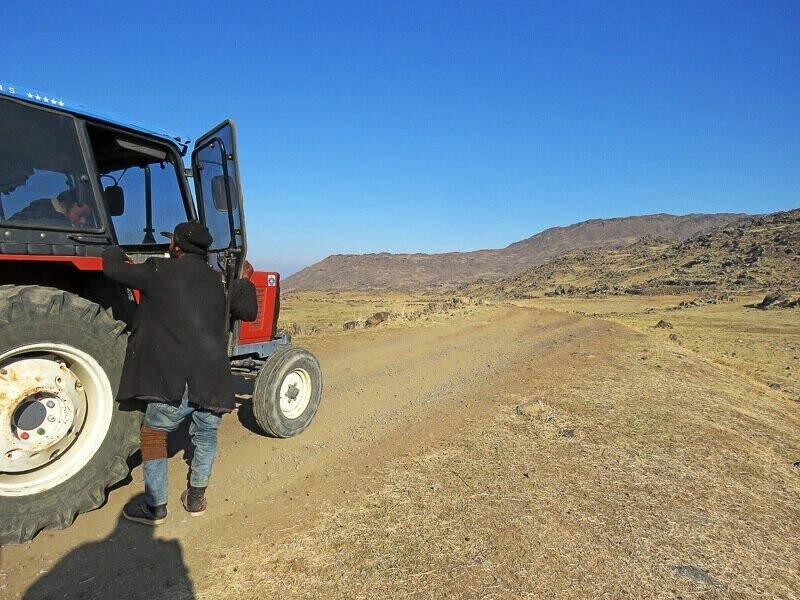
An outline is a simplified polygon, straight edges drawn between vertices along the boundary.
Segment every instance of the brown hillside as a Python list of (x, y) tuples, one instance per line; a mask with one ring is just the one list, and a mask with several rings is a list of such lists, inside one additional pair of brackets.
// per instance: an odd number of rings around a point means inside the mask
[(299, 290), (310, 291), (350, 289), (359, 290), (401, 289), (408, 290), (431, 289), (474, 280), (478, 278), (495, 279), (519, 273), (531, 267), (542, 264), (560, 254), (582, 248), (610, 248), (623, 247), (646, 235), (660, 236), (676, 240), (684, 240), (697, 233), (749, 218), (743, 214), (694, 214), (682, 216), (660, 214), (610, 219), (595, 219), (564, 227), (554, 227), (502, 249), (476, 251), (464, 253), (424, 254), (394, 254), (334, 255), (306, 268), (283, 281), (282, 285), (285, 290)]
[(800, 289), (800, 208), (737, 222), (708, 232), (698, 234), (682, 242), (647, 236), (622, 249), (587, 249), (573, 250), (525, 272), (499, 281), (486, 281), (464, 286), (461, 291), (470, 294), (510, 298), (525, 298), (548, 293), (585, 295), (679, 293), (707, 290), (770, 289)]

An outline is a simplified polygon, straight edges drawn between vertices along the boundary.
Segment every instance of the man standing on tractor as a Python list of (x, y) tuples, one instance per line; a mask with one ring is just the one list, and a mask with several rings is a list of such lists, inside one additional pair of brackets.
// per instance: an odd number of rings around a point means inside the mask
[(120, 247), (110, 247), (103, 253), (103, 271), (110, 279), (140, 291), (141, 298), (132, 326), (117, 398), (121, 400), (135, 398), (148, 402), (141, 432), (141, 449), (145, 488), (144, 499), (134, 499), (123, 508), (123, 516), (130, 521), (153, 525), (163, 524), (167, 515), (168, 486), (167, 471), (167, 433), (177, 429), (185, 417), (191, 416), (190, 433), (195, 449), (191, 465), (188, 489), (181, 494), (182, 505), (193, 516), (204, 514), (207, 505), (205, 495), (217, 446), (217, 430), (223, 414), (234, 408), (234, 392), (224, 333), (230, 317), (248, 321), (255, 319), (257, 312), (256, 290), (249, 280), (253, 268), (245, 261), (243, 277), (231, 285), (230, 315), (226, 314), (225, 290), (220, 274), (210, 267), (207, 260), (207, 251), (213, 240), (208, 228), (196, 221), (177, 224), (171, 237), (169, 258), (151, 258), (140, 264), (133, 264)]

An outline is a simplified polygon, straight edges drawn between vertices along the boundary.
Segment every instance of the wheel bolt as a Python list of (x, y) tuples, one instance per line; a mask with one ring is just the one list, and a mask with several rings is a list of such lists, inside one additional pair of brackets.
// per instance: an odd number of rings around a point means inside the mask
[(79, 382), (76, 382), (75, 388), (78, 392), (79, 391), (83, 389), (83, 387), (82, 383), (78, 381)]

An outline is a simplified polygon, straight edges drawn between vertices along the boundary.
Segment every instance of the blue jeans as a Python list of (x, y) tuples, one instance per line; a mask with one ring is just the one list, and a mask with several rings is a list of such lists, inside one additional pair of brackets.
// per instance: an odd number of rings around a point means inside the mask
[[(208, 485), (217, 445), (217, 432), (222, 416), (188, 403), (188, 398), (185, 394), (180, 405), (150, 402), (147, 406), (143, 425), (156, 430), (168, 432), (176, 430), (187, 416), (192, 415), (192, 422), (189, 430), (195, 450), (191, 465), (189, 484), (193, 487), (204, 487)], [(168, 470), (166, 457), (157, 459), (144, 461), (143, 466), (146, 502), (150, 506), (166, 505), (168, 498)]]

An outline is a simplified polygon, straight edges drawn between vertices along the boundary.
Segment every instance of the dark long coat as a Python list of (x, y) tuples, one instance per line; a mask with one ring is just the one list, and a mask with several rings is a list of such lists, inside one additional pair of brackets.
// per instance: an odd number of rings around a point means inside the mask
[[(123, 399), (138, 397), (150, 401), (179, 402), (188, 384), (189, 402), (220, 412), (230, 412), (234, 405), (233, 383), (227, 354), (225, 298), (221, 276), (208, 265), (203, 254), (186, 254), (176, 258), (151, 258), (140, 264), (127, 263), (124, 251), (118, 247), (110, 247), (103, 252), (103, 272), (111, 279), (142, 292), (128, 341), (127, 352), (117, 397)], [(250, 281), (240, 280), (236, 293), (232, 295), (231, 313), (236, 318), (252, 320), (257, 310), (255, 288)]]

